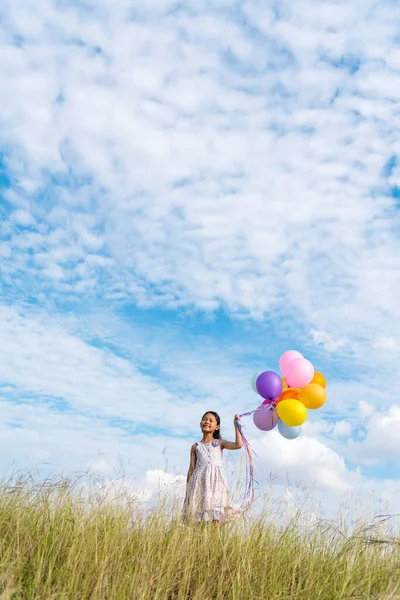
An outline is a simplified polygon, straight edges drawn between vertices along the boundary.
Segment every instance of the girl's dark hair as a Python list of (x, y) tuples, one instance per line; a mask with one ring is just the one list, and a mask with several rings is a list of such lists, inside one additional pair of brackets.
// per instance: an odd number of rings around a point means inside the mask
[[(220, 427), (220, 417), (217, 412), (211, 411), (206, 411), (201, 419), (202, 421), (207, 414), (212, 414), (215, 418), (217, 422), (217, 423)], [(220, 439), (220, 429), (213, 431), (213, 437), (216, 439)]]

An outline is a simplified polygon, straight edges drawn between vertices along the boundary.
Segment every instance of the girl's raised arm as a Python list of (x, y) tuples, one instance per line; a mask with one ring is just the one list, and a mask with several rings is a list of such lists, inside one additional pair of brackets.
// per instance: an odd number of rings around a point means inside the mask
[(225, 440), (221, 440), (220, 445), (221, 449), (227, 449), (232, 450), (241, 449), (243, 444), (242, 437), (238, 426), (238, 422), (239, 416), (235, 414), (234, 421), (235, 431), (236, 435), (235, 438), (235, 442), (230, 442)]
[(194, 470), (195, 470), (197, 457), (196, 456), (196, 449), (197, 443), (193, 444), (191, 448), (190, 459), (190, 463), (187, 476), (187, 483), (188, 483), (191, 477)]

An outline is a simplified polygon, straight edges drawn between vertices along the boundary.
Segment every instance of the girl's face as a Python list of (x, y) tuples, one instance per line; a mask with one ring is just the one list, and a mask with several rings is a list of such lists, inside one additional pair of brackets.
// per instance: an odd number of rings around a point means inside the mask
[(214, 433), (214, 431), (219, 430), (220, 426), (219, 426), (215, 417), (212, 413), (206, 413), (202, 419), (200, 423), (200, 426), (203, 433)]

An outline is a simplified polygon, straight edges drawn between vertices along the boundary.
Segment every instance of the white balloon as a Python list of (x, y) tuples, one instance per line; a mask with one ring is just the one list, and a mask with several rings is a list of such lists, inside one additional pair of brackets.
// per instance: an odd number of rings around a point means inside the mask
[(295, 439), (301, 434), (302, 428), (303, 427), (299, 426), (295, 427), (286, 425), (283, 421), (279, 420), (278, 425), (278, 429), (281, 435), (285, 438), (290, 440)]

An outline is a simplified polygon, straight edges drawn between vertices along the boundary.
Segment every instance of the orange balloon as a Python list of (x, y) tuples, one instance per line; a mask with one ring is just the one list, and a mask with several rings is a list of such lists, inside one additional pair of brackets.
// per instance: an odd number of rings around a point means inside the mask
[(287, 385), (285, 376), (281, 376), (281, 378), (283, 386), (283, 391), (284, 391), (288, 389), (288, 385)]
[(307, 408), (311, 409), (315, 409), (319, 408), (325, 404), (326, 400), (326, 390), (320, 385), (316, 383), (311, 383), (301, 388), (299, 395), (299, 399)]
[(297, 388), (290, 388), (283, 391), (282, 392), (279, 397), (278, 397), (276, 402), (279, 402), (283, 400), (290, 399), (298, 399), (300, 390)]
[(319, 372), (315, 371), (314, 374), (314, 376), (311, 382), (312, 383), (318, 384), (324, 388), (326, 388), (327, 382), (326, 384), (326, 380), (323, 374)]

